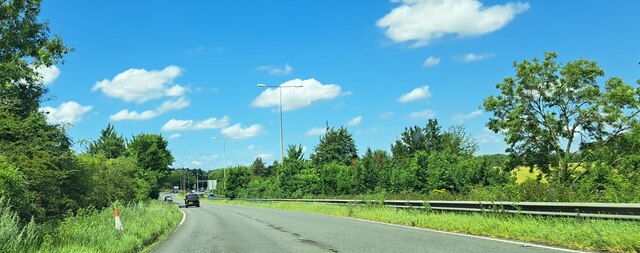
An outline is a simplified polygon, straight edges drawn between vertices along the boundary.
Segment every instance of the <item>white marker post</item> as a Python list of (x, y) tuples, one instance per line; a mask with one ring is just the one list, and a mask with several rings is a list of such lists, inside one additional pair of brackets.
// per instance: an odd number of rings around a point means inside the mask
[(124, 227), (121, 221), (119, 213), (117, 208), (114, 208), (115, 223), (115, 227), (121, 234), (122, 236), (124, 233)]

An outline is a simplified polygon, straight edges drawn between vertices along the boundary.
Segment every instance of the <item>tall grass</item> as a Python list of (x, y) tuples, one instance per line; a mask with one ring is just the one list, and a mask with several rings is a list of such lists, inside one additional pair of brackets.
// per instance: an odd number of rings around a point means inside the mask
[(38, 248), (41, 237), (36, 225), (33, 220), (26, 224), (21, 224), (18, 215), (10, 210), (10, 206), (6, 203), (8, 202), (4, 197), (0, 197), (0, 252), (33, 252)]
[[(77, 214), (66, 219), (52, 228), (51, 224), (42, 225), (36, 224), (32, 221), (26, 224), (21, 224), (16, 214), (12, 212), (4, 200), (0, 198), (0, 252), (6, 253), (37, 252), (80, 252), (139, 252), (155, 242), (161, 237), (168, 234), (175, 229), (182, 218), (182, 214), (175, 205), (168, 205), (157, 201), (141, 202), (133, 204), (127, 204), (115, 203), (110, 207), (100, 211), (89, 209), (82, 210)], [(125, 231), (123, 235), (115, 229), (113, 208), (118, 208)]]
[[(127, 205), (116, 203), (111, 207), (100, 212), (94, 211), (89, 211), (70, 218), (65, 219), (54, 234), (46, 236), (39, 252), (138, 252), (155, 242), (158, 238), (174, 229), (182, 218), (182, 214), (176, 206), (153, 201)], [(113, 208), (118, 208), (125, 231), (122, 235), (115, 229)]]
[(564, 218), (552, 218), (536, 216), (492, 213), (468, 213), (434, 212), (418, 210), (407, 210), (373, 205), (369, 206), (349, 205), (344, 206), (313, 203), (293, 203), (289, 202), (277, 203), (258, 203), (231, 201), (225, 203), (246, 205), (262, 207), (356, 218), (381, 222), (447, 231), (544, 244), (583, 250), (623, 252), (640, 252), (640, 222), (624, 221)]

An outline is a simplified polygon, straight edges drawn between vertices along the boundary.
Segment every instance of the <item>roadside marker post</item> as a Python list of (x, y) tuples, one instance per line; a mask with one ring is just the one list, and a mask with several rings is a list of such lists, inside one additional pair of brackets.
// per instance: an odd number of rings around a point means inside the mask
[(115, 224), (115, 228), (119, 231), (121, 235), (124, 235), (124, 227), (121, 221), (119, 213), (117, 208), (114, 208)]

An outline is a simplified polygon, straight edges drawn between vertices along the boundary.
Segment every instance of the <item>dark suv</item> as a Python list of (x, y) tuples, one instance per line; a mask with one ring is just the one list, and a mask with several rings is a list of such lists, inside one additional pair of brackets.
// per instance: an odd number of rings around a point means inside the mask
[(185, 208), (189, 208), (187, 207), (192, 206), (200, 207), (200, 205), (199, 196), (196, 194), (187, 194), (185, 198)]

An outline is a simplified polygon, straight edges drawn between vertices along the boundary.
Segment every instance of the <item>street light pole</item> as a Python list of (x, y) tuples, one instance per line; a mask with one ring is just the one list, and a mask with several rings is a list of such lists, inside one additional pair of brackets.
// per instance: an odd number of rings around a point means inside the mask
[(280, 139), (281, 159), (281, 163), (285, 162), (284, 161), (284, 150), (283, 131), (283, 114), (282, 93), (282, 88), (295, 88), (304, 87), (300, 85), (276, 86), (274, 86), (262, 84), (258, 84), (257, 86), (263, 88), (275, 88), (279, 90), (279, 101), (280, 121)]
[[(223, 179), (223, 186), (224, 190), (226, 191), (226, 172), (227, 166), (225, 166), (226, 160), (226, 140), (229, 140), (233, 138), (231, 137), (211, 137), (212, 139), (217, 140), (223, 140)], [(225, 194), (227, 193), (225, 191)]]

